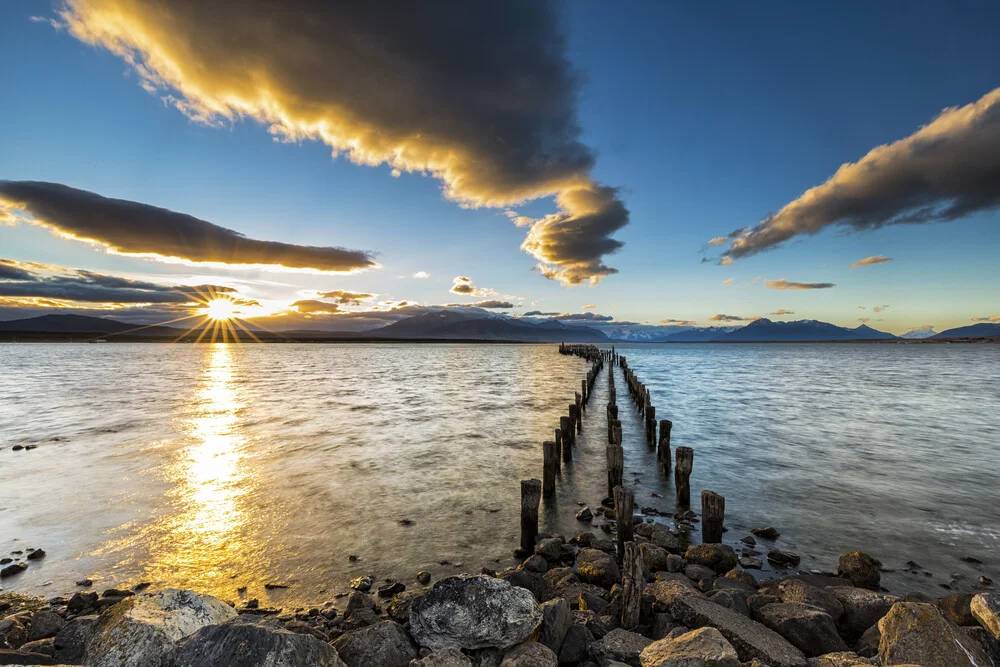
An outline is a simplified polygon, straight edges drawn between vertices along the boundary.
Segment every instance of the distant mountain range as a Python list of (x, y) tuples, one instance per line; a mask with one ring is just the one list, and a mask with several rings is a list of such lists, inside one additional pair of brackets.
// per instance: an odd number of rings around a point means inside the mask
[[(781, 322), (761, 318), (741, 327), (706, 327), (631, 325), (625, 323), (564, 321), (548, 319), (513, 318), (502, 315), (484, 315), (444, 309), (407, 318), (380, 328), (363, 332), (331, 332), (317, 331), (255, 332), (262, 340), (338, 340), (343, 339), (384, 340), (448, 340), (538, 342), (658, 342), (673, 343), (696, 342), (819, 342), (881, 340), (899, 340), (903, 338), (928, 338), (937, 339), (1000, 336), (1000, 323), (980, 323), (936, 333), (927, 329), (919, 329), (899, 337), (864, 325), (850, 328), (813, 320)], [(56, 338), (177, 339), (185, 334), (186, 329), (161, 325), (145, 326), (126, 323), (111, 319), (77, 315), (45, 315), (40, 317), (0, 322), (0, 331), (6, 338), (33, 339)], [(189, 339), (197, 337), (196, 331)]]
[(899, 338), (906, 339), (920, 339), (929, 338), (934, 336), (938, 333), (933, 328), (929, 327), (923, 327), (925, 328), (916, 329), (900, 335)]

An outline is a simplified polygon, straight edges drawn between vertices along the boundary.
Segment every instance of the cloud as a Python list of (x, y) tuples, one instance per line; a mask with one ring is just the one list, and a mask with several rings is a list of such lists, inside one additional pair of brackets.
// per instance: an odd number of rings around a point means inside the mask
[(862, 323), (866, 323), (872, 320), (870, 319), (872, 318), (864, 317), (860, 317), (862, 318), (858, 318), (857, 322), (858, 321)]
[(36, 274), (24, 267), (18, 262), (14, 260), (4, 259), (0, 259), (0, 280), (27, 281), (31, 281), (36, 279)]
[(324, 314), (328, 315), (343, 312), (338, 304), (317, 300), (299, 300), (290, 304), (291, 308), (302, 314)]
[(430, 274), (425, 271), (418, 271), (412, 275), (412, 278), (417, 279), (430, 279)]
[(556, 311), (546, 312), (535, 310), (534, 311), (530, 311), (523, 314), (522, 317), (545, 317), (554, 316), (560, 314)]
[(614, 320), (614, 316), (610, 315), (604, 315), (593, 312), (570, 313), (556, 312), (528, 311), (521, 317), (542, 317), (553, 320), (570, 321), (606, 322)]
[(723, 314), (713, 314), (709, 319), (715, 322), (734, 322), (751, 321), (758, 318), (750, 317), (746, 317)]
[(783, 278), (778, 280), (765, 281), (765, 287), (778, 290), (803, 290), (826, 289), (837, 286), (833, 283), (799, 282), (790, 282)]
[(866, 266), (888, 262), (893, 260), (893, 258), (882, 255), (876, 255), (874, 256), (869, 256), (851, 264), (849, 269), (854, 269), (859, 267)]
[(729, 278), (723, 281), (722, 280), (722, 285), (723, 285), (727, 286), (732, 284), (733, 282), (733, 278)]
[(321, 298), (331, 299), (340, 304), (349, 305), (359, 305), (364, 301), (369, 301), (375, 298), (373, 294), (340, 290), (321, 292), (317, 295)]
[(890, 306), (888, 305), (878, 305), (872, 307), (872, 310), (877, 313), (881, 312), (890, 308)]
[(719, 259), (718, 264), (723, 266), (727, 266), (732, 264), (733, 260), (728, 256), (724, 256)]
[(661, 324), (679, 326), (694, 326), (698, 323), (696, 321), (668, 318), (660, 321)]
[(46, 182), (0, 180), (0, 212), (6, 210), (8, 216), (15, 216), (14, 210), (27, 214), (17, 218), (47, 228), (62, 236), (99, 245), (116, 254), (227, 265), (278, 266), (290, 269), (309, 269), (334, 272), (356, 271), (377, 266), (370, 253), (335, 247), (316, 247), (250, 239), (237, 232), (185, 214), (133, 201), (107, 198), (92, 192)]
[(496, 300), (483, 300), (469, 305), (471, 305), (475, 307), (487, 309), (511, 309), (516, 306), (510, 301)]
[(597, 305), (593, 304), (586, 304), (588, 305), (583, 305), (581, 308), (585, 310), (591, 309), (595, 309)]
[(781, 309), (768, 313), (771, 315), (779, 316), (795, 314), (793, 313), (795, 312), (787, 309)]
[(973, 317), (971, 321), (980, 322), (1000, 322), (1000, 315), (992, 315), (994, 316), (978, 317)]
[(953, 221), (973, 213), (996, 209), (1000, 203), (1000, 89), (995, 89), (970, 105), (945, 109), (930, 123), (904, 139), (875, 148), (857, 162), (842, 165), (828, 181), (813, 188), (734, 240), (726, 251), (731, 257), (741, 257), (772, 248), (798, 235), (816, 233), (828, 227), (842, 227), (850, 231), (870, 230), (889, 225)]
[(861, 310), (865, 310), (867, 309), (866, 306), (860, 305), (859, 306), (858, 304), (857, 309)]
[(727, 243), (729, 237), (717, 237), (710, 239), (707, 243), (708, 246), (712, 246), (721, 245)]
[(445, 196), (464, 206), (506, 208), (526, 201), (554, 196), (559, 211), (529, 224), (523, 248), (537, 259), (541, 274), (568, 284), (596, 281), (615, 272), (603, 259), (622, 245), (610, 236), (628, 223), (628, 212), (615, 189), (598, 184), (590, 175), (595, 163), (594, 152), (581, 142), (576, 109), (580, 76), (570, 67), (554, 3), (523, 0), (513, 3), (398, 3), (389, 11), (379, 3), (240, 0), (148, 4), (126, 0), (68, 0), (59, 15), (69, 33), (86, 43), (105, 48), (130, 63), (146, 89), (155, 92), (196, 122), (225, 126), (241, 119), (253, 119), (282, 141), (319, 141), (358, 164), (429, 175), (442, 181)]
[(492, 289), (476, 287), (473, 283), (471, 278), (464, 276), (458, 276), (453, 279), (453, 284), (449, 291), (455, 294), (482, 297), (488, 297), (495, 296), (496, 292)]

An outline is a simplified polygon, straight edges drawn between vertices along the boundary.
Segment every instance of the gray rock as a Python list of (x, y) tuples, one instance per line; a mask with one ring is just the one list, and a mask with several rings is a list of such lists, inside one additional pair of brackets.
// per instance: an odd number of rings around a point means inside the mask
[(238, 616), (234, 609), (217, 599), (188, 590), (166, 589), (153, 593), (131, 596), (104, 610), (95, 623), (85, 649), (85, 663), (92, 667), (143, 667), (157, 664), (174, 650), (175, 643), (206, 626), (223, 623)]
[(717, 628), (734, 647), (742, 661), (747, 662), (756, 658), (774, 667), (805, 667), (806, 659), (802, 652), (778, 634), (763, 625), (709, 601), (692, 597), (676, 597), (671, 606), (670, 613), (676, 621), (690, 627), (698, 627), (709, 626)]
[(829, 614), (814, 607), (799, 603), (777, 603), (763, 606), (758, 612), (760, 621), (765, 625), (782, 636), (802, 651), (808, 657), (815, 657), (829, 653), (847, 651), (848, 647), (838, 634), (834, 621)]
[(290, 632), (271, 619), (248, 616), (243, 616), (221, 624), (204, 627), (180, 641), (174, 651), (169, 663), (172, 667), (203, 667), (207, 665), (225, 665), (229, 667), (296, 667), (300, 665), (314, 665), (318, 667), (345, 667), (336, 651), (328, 644), (312, 635)]
[(893, 605), (888, 614), (877, 623), (881, 634), (879, 656), (883, 665), (917, 664), (922, 665), (946, 665), (950, 667), (982, 667), (989, 664), (981, 646), (957, 626), (948, 621), (934, 604), (901, 602)]
[(98, 594), (94, 592), (87, 593), (77, 592), (71, 598), (67, 604), (67, 610), (74, 614), (79, 614), (84, 611), (94, 608), (99, 598)]
[(423, 657), (422, 659), (411, 661), (410, 667), (473, 667), (473, 661), (459, 650), (454, 648), (449, 648), (437, 651)]
[(840, 556), (838, 563), (838, 575), (849, 579), (855, 586), (877, 591), (879, 587), (881, 562), (860, 551), (853, 551)]
[(22, 645), (19, 650), (23, 652), (45, 655), (54, 658), (56, 651), (53, 638), (47, 638), (28, 642)]
[(682, 556), (677, 554), (670, 554), (666, 563), (667, 567), (665, 568), (668, 573), (675, 573), (682, 572), (687, 563)]
[(544, 574), (548, 569), (548, 565), (545, 557), (539, 554), (535, 554), (528, 558), (521, 564), (520, 568), (527, 571), (539, 574)]
[(541, 604), (541, 609), (543, 617), (538, 641), (547, 646), (555, 652), (559, 652), (566, 634), (572, 623), (572, 613), (569, 605), (565, 599), (557, 598)]
[(14, 617), (7, 617), (0, 621), (0, 648), (18, 649), (22, 645), (28, 641), (29, 630), (21, 621), (21, 619)]
[(831, 653), (813, 658), (809, 659), (809, 667), (857, 667), (873, 665), (873, 662), (869, 659), (859, 656), (853, 652), (848, 651)]
[(432, 577), (430, 573), (426, 571), (419, 571), (416, 576), (417, 582), (424, 586), (429, 584)]
[(39, 611), (32, 616), (28, 639), (30, 641), (34, 641), (53, 637), (65, 626), (66, 622), (60, 615), (47, 611)]
[(548, 647), (537, 642), (525, 642), (507, 650), (499, 667), (558, 667), (558, 660), (556, 654)]
[(499, 576), (500, 579), (509, 583), (513, 586), (525, 589), (531, 592), (536, 601), (540, 602), (549, 599), (553, 596), (553, 588), (547, 582), (547, 577), (551, 570), (544, 575), (529, 571), (520, 569), (510, 569), (502, 572)]
[(747, 569), (763, 569), (763, 561), (758, 558), (743, 556), (738, 560), (740, 567)]
[(417, 658), (417, 647), (401, 625), (393, 621), (384, 621), (373, 625), (349, 632), (341, 636), (332, 643), (341, 660), (349, 667), (366, 667), (370, 665), (378, 665), (382, 667), (408, 667), (411, 660)]
[(0, 665), (55, 665), (52, 657), (42, 654), (17, 650), (13, 650), (0, 648)]
[(616, 561), (610, 554), (596, 549), (588, 548), (580, 551), (577, 557), (576, 566), (576, 572), (581, 581), (609, 589), (621, 580), (620, 570)]
[(98, 617), (96, 614), (86, 616), (79, 616), (68, 621), (55, 636), (54, 643), (56, 650), (56, 657), (60, 662), (75, 663), (82, 661), (85, 654), (86, 644), (89, 640)]
[(767, 561), (773, 565), (780, 566), (798, 566), (801, 560), (799, 555), (794, 553), (778, 549), (770, 549), (767, 554)]
[(751, 530), (751, 533), (756, 536), (764, 539), (775, 540), (780, 536), (780, 532), (775, 527), (768, 527), (764, 528), (756, 528)]
[(863, 588), (849, 587), (832, 587), (825, 590), (833, 594), (843, 606), (844, 612), (840, 620), (841, 634), (850, 641), (859, 636), (886, 615), (894, 603), (898, 602), (901, 598), (872, 591)]
[(366, 575), (364, 576), (355, 578), (351, 580), (349, 584), (351, 588), (362, 592), (366, 592), (370, 590), (374, 583), (374, 578), (370, 575)]
[(564, 542), (561, 538), (547, 538), (539, 541), (535, 546), (535, 554), (541, 556), (549, 561), (559, 561), (561, 553), (561, 548)]
[(594, 639), (599, 639), (615, 628), (615, 624), (608, 624), (604, 618), (591, 611), (573, 611), (573, 620), (574, 624), (582, 625), (590, 631)]
[(649, 537), (656, 546), (664, 549), (673, 554), (679, 554), (683, 553), (683, 548), (679, 537), (664, 526), (659, 524), (653, 524)]
[(685, 553), (685, 558), (689, 564), (696, 564), (705, 566), (720, 574), (724, 573), (734, 568), (738, 561), (735, 551), (727, 545), (717, 544), (702, 544), (689, 547)]
[(690, 579), (697, 582), (705, 580), (714, 581), (716, 573), (715, 570), (706, 566), (695, 563), (689, 563), (684, 569), (684, 574)]
[(581, 521), (591, 521), (593, 518), (593, 511), (588, 507), (584, 507), (576, 513), (575, 518)]
[(14, 563), (0, 569), (0, 579), (12, 577), (21, 573), (29, 567), (23, 563)]
[(975, 619), (994, 636), (994, 638), (1000, 639), (1000, 594), (992, 593), (981, 593), (974, 596), (970, 602), (970, 610)]
[(748, 617), (750, 616), (750, 611), (746, 601), (746, 594), (733, 590), (721, 590), (714, 592), (708, 596), (708, 599), (715, 603), (742, 615)]
[(652, 543), (641, 543), (639, 546), (645, 568), (651, 572), (663, 571), (669, 571), (671, 555), (667, 550)]
[(856, 653), (865, 658), (874, 658), (878, 656), (878, 651), (881, 639), (881, 634), (877, 623), (862, 634), (854, 647)]
[(643, 589), (642, 597), (651, 607), (656, 612), (669, 612), (676, 599), (680, 597), (689, 597), (704, 598), (703, 594), (697, 590), (687, 581), (682, 582), (677, 580), (669, 579), (654, 582), (646, 585)]
[(826, 590), (812, 586), (798, 579), (787, 579), (778, 584), (778, 593), (783, 603), (797, 603), (809, 605), (823, 609), (836, 623), (844, 613), (844, 606), (834, 594)]
[(750, 595), (757, 594), (757, 587), (748, 584), (741, 580), (723, 577), (714, 580), (712, 587), (712, 591), (722, 591), (724, 590), (742, 593), (744, 598)]
[(601, 596), (585, 590), (580, 593), (578, 600), (578, 609), (583, 610), (590, 610), (600, 615), (608, 608), (610, 603)]
[(542, 621), (542, 612), (533, 596), (525, 589), (516, 587), (503, 580), (484, 576), (446, 578), (440, 581), (411, 606), (410, 617), (411, 632), (419, 644), (433, 650), (452, 647), (471, 649), (489, 647), (506, 648), (518, 643), (532, 634)]
[(558, 655), (560, 663), (567, 664), (576, 664), (585, 661), (589, 655), (589, 647), (594, 641), (594, 637), (590, 630), (584, 625), (574, 623), (568, 630), (563, 641)]
[(740, 667), (740, 663), (736, 650), (716, 628), (706, 627), (691, 631), (672, 639), (659, 640), (647, 646), (640, 655), (641, 667)]
[(635, 667), (640, 667), (640, 655), (645, 648), (652, 643), (652, 640), (637, 633), (618, 628), (611, 631), (601, 638), (590, 645), (590, 654), (593, 659), (602, 665), (612, 661), (617, 661)]
[(410, 609), (414, 601), (420, 598), (426, 592), (421, 589), (416, 591), (406, 591), (395, 596), (388, 606), (386, 611), (391, 619), (402, 624), (407, 624), (409, 621)]
[[(977, 625), (977, 621), (971, 610), (971, 602), (974, 595), (967, 593), (957, 593), (943, 597), (935, 603), (949, 621), (957, 625), (964, 626), (973, 626)], [(907, 599), (907, 601), (922, 602), (926, 602), (926, 600), (917, 600)]]

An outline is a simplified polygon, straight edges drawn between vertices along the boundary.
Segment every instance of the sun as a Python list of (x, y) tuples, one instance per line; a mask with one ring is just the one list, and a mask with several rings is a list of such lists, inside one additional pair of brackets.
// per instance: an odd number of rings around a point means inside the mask
[(219, 320), (223, 321), (233, 319), (235, 312), (236, 305), (231, 299), (225, 298), (214, 298), (205, 303), (204, 311), (206, 316), (213, 320)]

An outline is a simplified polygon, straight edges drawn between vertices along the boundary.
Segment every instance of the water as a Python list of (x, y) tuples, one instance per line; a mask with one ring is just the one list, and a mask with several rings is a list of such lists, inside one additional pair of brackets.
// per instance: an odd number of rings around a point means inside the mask
[[(328, 599), (352, 577), (368, 574), (411, 582), (418, 569), (444, 575), (510, 565), (518, 541), (519, 479), (541, 476), (541, 440), (549, 438), (588, 369), (585, 361), (559, 355), (554, 345), (303, 345), (0, 344), (0, 552), (42, 546), (49, 554), (3, 588), (49, 595), (74, 591), (73, 581), (91, 576), (97, 588), (148, 583), (196, 588), (232, 600), (241, 586), (265, 605), (304, 604)], [(773, 525), (782, 531), (781, 545), (803, 554), (803, 568), (833, 568), (840, 552), (860, 547), (897, 569), (912, 558), (934, 575), (894, 572), (883, 577), (891, 589), (943, 592), (935, 586), (959, 572), (968, 586), (982, 573), (1000, 580), (1000, 489), (996, 474), (1000, 461), (1000, 347), (952, 345), (638, 345), (618, 347), (650, 390), (659, 417), (674, 420), (673, 444), (695, 447), (692, 495), (707, 487), (727, 496), (727, 541), (733, 542), (752, 526)], [(572, 464), (564, 467), (556, 499), (542, 507), (542, 529), (578, 533), (577, 501), (595, 506), (604, 494), (606, 373), (601, 373)], [(626, 482), (635, 484), (637, 504), (673, 510), (673, 484), (656, 470), (655, 454), (645, 447), (619, 372), (618, 383), (626, 452)], [(958, 560), (967, 553), (985, 561), (978, 567)], [(15, 444), (38, 444), (33, 451), (10, 451)], [(265, 590), (265, 583), (288, 584), (289, 589)]]

